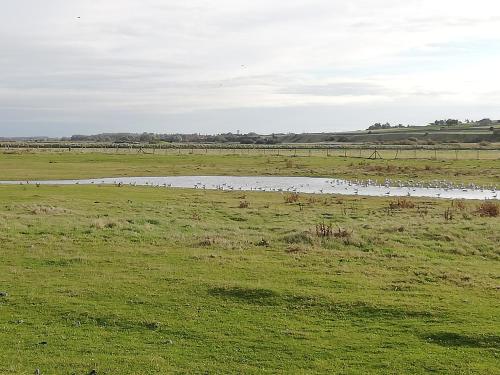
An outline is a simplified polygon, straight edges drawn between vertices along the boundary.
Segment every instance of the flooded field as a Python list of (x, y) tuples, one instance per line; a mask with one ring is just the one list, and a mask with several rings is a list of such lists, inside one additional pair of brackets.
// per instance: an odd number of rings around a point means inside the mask
[(97, 184), (108, 185), (127, 185), (148, 186), (164, 188), (185, 188), (217, 190), (285, 192), (293, 192), (323, 194), (357, 195), (366, 196), (402, 196), (425, 197), (456, 199), (498, 199), (497, 187), (493, 186), (477, 186), (473, 184), (463, 185), (452, 184), (446, 181), (422, 182), (401, 182), (388, 180), (383, 184), (378, 184), (370, 180), (364, 181), (353, 181), (327, 178), (266, 176), (254, 177), (232, 176), (171, 176), (169, 177), (131, 177), (88, 179), (27, 181), (0, 181), (0, 184), (6, 184), (85, 185)]

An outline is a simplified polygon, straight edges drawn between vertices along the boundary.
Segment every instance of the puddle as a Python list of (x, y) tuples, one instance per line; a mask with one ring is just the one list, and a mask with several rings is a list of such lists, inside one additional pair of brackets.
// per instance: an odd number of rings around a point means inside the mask
[(90, 185), (94, 184), (111, 185), (125, 185), (150, 186), (164, 188), (186, 188), (216, 190), (253, 191), (284, 192), (292, 192), (324, 194), (372, 196), (402, 196), (425, 197), (455, 199), (498, 199), (497, 189), (493, 187), (455, 186), (445, 182), (424, 184), (416, 183), (412, 186), (404, 186), (399, 183), (397, 187), (389, 181), (383, 185), (376, 184), (370, 181), (366, 182), (356, 182), (345, 180), (326, 178), (267, 176), (263, 177), (219, 176), (173, 176), (169, 177), (131, 177), (67, 180), (21, 181), (0, 181), (0, 184), (30, 184), (53, 185)]

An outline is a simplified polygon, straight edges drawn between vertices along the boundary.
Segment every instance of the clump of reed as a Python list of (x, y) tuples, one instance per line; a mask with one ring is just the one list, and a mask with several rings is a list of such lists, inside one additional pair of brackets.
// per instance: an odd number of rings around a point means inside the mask
[(349, 239), (352, 235), (353, 232), (346, 229), (345, 229), (338, 227), (335, 230), (331, 224), (320, 223), (316, 225), (315, 230), (317, 237), (328, 238), (332, 237), (336, 238), (345, 239)]

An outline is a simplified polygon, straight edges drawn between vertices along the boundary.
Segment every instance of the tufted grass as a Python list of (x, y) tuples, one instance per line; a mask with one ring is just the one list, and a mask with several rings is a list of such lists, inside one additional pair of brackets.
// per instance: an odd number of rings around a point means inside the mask
[[(354, 374), (439, 373), (497, 373), (500, 350), (499, 266), (500, 218), (479, 215), (476, 202), (413, 199), (401, 209), (388, 198), (338, 197), (300, 195), (297, 202), (287, 203), (279, 193), (245, 193), (246, 209), (239, 208), (242, 193), (135, 187), (64, 186), (0, 186), (0, 293), (0, 339), (0, 374), (29, 374), (40, 368), (42, 374), (87, 374), (94, 369), (100, 374), (230, 373), (350, 373)], [(350, 232), (349, 242), (335, 236), (317, 236), (315, 227), (321, 223)], [(445, 220), (444, 211), (453, 210), (453, 220)]]

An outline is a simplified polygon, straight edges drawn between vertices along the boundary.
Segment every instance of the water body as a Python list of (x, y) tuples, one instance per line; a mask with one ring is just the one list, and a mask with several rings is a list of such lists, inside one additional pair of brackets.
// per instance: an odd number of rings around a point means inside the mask
[(400, 197), (408, 196), (417, 197), (425, 197), (455, 199), (474, 199), (478, 200), (491, 199), (499, 199), (496, 188), (481, 188), (449, 186), (432, 187), (415, 184), (415, 186), (392, 186), (388, 183), (383, 186), (372, 182), (355, 182), (344, 180), (327, 178), (267, 176), (263, 177), (219, 176), (171, 176), (169, 177), (127, 177), (71, 180), (16, 181), (0, 181), (1, 184), (79, 185), (119, 185), (148, 186), (162, 188), (187, 188), (213, 190), (246, 191), (291, 192), (341, 195), (379, 196)]

